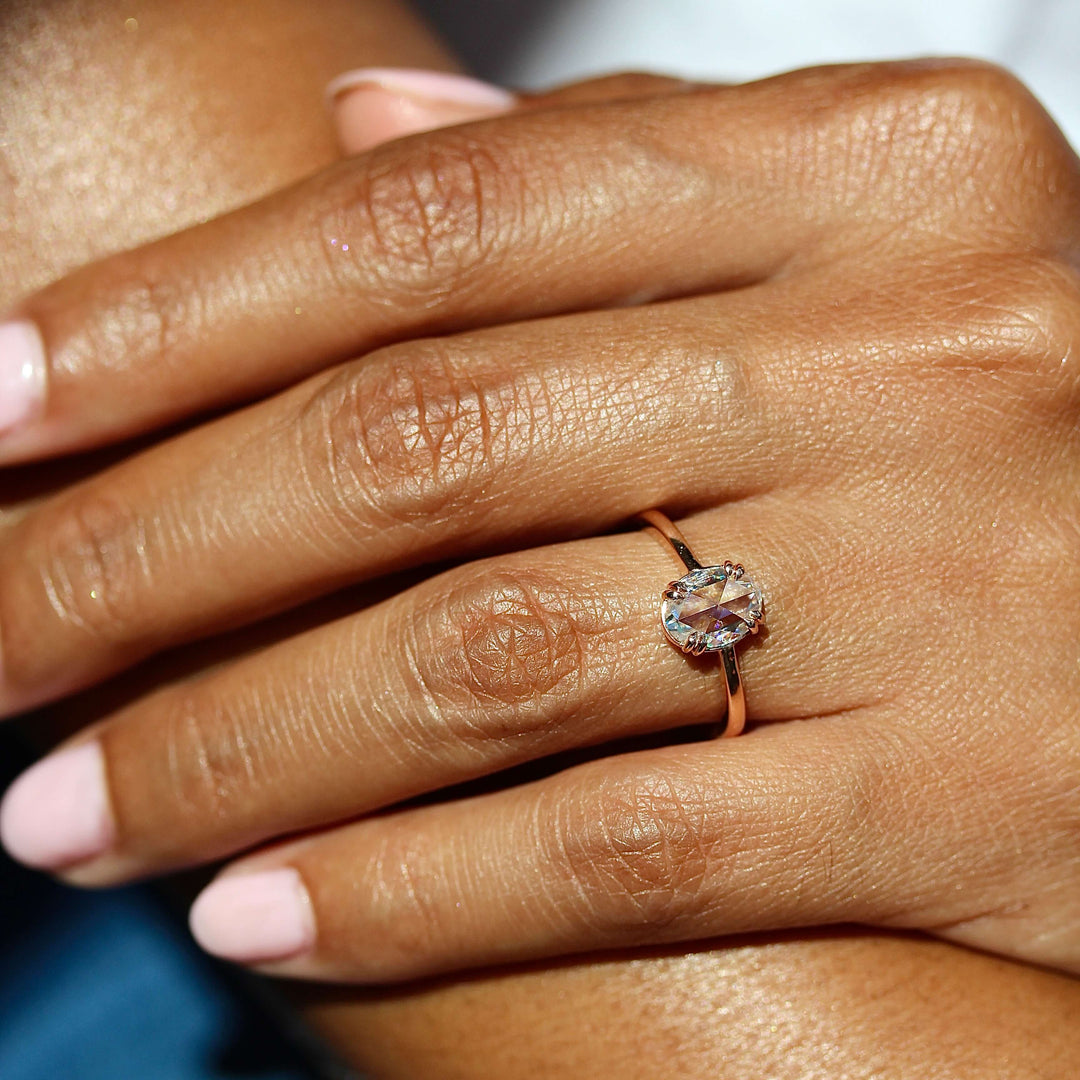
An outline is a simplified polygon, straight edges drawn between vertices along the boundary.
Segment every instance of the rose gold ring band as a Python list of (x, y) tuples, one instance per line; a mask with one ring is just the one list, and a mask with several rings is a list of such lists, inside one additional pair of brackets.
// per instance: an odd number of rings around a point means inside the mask
[[(762, 623), (761, 593), (744, 575), (742, 566), (728, 562), (719, 567), (705, 567), (694, 556), (684, 536), (668, 517), (656, 509), (639, 514), (645, 530), (651, 533), (678, 558), (688, 572), (684, 578), (670, 584), (664, 592), (664, 600), (670, 603), (695, 595), (685, 583), (710, 573), (723, 584), (729, 581), (749, 595), (751, 589), (757, 605), (748, 618), (744, 616), (745, 626), (740, 628), (741, 635), (756, 633)], [(670, 642), (686, 652), (697, 656), (707, 652), (718, 652), (726, 690), (727, 704), (726, 717), (719, 735), (734, 738), (744, 729), (746, 714), (745, 695), (737, 655), (733, 644), (717, 645), (707, 642), (705, 634), (690, 632), (685, 640), (678, 640), (666, 629), (663, 607), (661, 619)]]

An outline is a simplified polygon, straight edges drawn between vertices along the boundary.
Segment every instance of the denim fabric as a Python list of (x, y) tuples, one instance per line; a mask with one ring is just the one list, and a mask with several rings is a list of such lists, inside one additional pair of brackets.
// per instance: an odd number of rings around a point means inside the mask
[[(192, 946), (181, 923), (166, 912), (149, 889), (137, 888), (98, 893), (74, 891), (21, 869), (0, 855), (0, 1079), (15, 1080), (311, 1080), (316, 1076), (282, 1038), (279, 1025), (222, 977), (222, 971)], [(0, 733), (0, 782), (4, 787), (24, 761), (9, 735)]]

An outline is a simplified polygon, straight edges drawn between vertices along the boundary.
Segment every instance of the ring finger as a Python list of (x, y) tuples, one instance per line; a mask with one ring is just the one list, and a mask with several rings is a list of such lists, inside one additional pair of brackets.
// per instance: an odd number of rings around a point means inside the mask
[[(10, 849), (26, 861), (65, 871), (74, 882), (101, 884), (226, 855), (274, 837), (333, 822), (558, 752), (648, 732), (723, 718), (725, 689), (715, 659), (689, 660), (662, 640), (656, 611), (662, 589), (683, 572), (673, 556), (643, 534), (626, 534), (537, 549), (456, 568), (366, 611), (283, 643), (191, 684), (170, 687), (128, 709), (25, 775), (5, 802), (4, 837)], [(765, 593), (770, 634), (744, 651), (751, 718), (773, 720), (854, 710), (888, 691), (888, 658), (874, 651), (882, 615), (868, 609), (846, 621), (852, 635), (864, 617), (866, 642), (855, 665), (842, 644), (814, 644), (812, 627), (841, 615), (812, 584), (845, 572), (852, 589), (862, 588), (852, 567), (875, 565), (875, 558), (853, 557), (859, 511), (838, 497), (809, 506), (787, 497), (764, 495), (700, 515), (689, 523), (691, 541), (703, 561), (741, 560)], [(845, 669), (843, 682), (828, 676)]]

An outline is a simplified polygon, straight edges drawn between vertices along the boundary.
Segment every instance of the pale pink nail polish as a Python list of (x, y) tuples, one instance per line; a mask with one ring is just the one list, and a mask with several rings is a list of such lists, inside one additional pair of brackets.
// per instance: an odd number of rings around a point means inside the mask
[(100, 744), (94, 741), (52, 754), (30, 768), (12, 784), (0, 805), (0, 840), (12, 858), (36, 869), (58, 870), (103, 854), (113, 845), (115, 829), (107, 793), (104, 758)]
[(315, 943), (315, 925), (310, 899), (298, 872), (290, 867), (268, 871), (227, 875), (212, 882), (197, 898), (190, 912), (190, 926), (194, 938), (205, 951), (224, 959), (243, 964), (267, 963), (289, 959), (309, 951)]
[(340, 75), (326, 88), (341, 145), (348, 153), (359, 153), (392, 139), (504, 113), (513, 108), (517, 100), (513, 94), (503, 89), (465, 77), (434, 72), (399, 69), (361, 69)]
[(378, 68), (364, 68), (343, 73), (329, 83), (326, 90), (327, 98), (331, 101), (341, 93), (362, 86), (376, 86), (391, 93), (432, 102), (443, 102), (494, 110), (508, 110), (517, 102), (515, 96), (507, 90), (466, 76), (414, 69)]
[(0, 435), (32, 420), (43, 410), (46, 390), (46, 357), (41, 335), (34, 323), (26, 320), (16, 320), (0, 324)]

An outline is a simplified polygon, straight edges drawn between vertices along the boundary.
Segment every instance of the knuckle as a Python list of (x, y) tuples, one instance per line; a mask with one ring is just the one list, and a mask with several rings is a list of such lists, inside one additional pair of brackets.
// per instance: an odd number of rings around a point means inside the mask
[(598, 787), (578, 793), (554, 811), (555, 828), (547, 830), (554, 844), (553, 863), (574, 882), (581, 910), (574, 914), (609, 940), (633, 940), (636, 934), (648, 935), (699, 917), (709, 907), (710, 881), (716, 873), (716, 838), (720, 835), (707, 792), (701, 784), (682, 775), (656, 770), (648, 774), (606, 778)]
[[(1005, 68), (992, 62), (981, 60), (946, 59), (942, 61), (910, 65), (900, 64), (891, 70), (902, 73), (897, 81), (900, 85), (912, 87), (921, 98), (933, 101), (945, 100), (951, 109), (957, 109), (964, 114), (983, 111), (994, 117), (1002, 113), (1011, 114), (1034, 103), (1030, 93), (1019, 79)], [(993, 123), (992, 130), (998, 130), (998, 123)]]
[(324, 502), (328, 494), (351, 530), (361, 521), (381, 527), (406, 524), (454, 515), (469, 516), (483, 511), (476, 493), (507, 467), (515, 451), (531, 443), (530, 427), (537, 421), (532, 411), (519, 408), (512, 392), (504, 395), (498, 386), (485, 388), (441, 343), (418, 343), (389, 349), (331, 383), (319, 395), (299, 428), (302, 460), (308, 465), (313, 498)]
[[(421, 831), (393, 829), (383, 836), (373, 851), (364, 878), (366, 906), (372, 924), (380, 928), (377, 937), (365, 939), (363, 956), (359, 958), (364, 970), (382, 976), (402, 978), (430, 968), (432, 960), (447, 952), (456, 932), (453, 915), (461, 916), (458, 908), (451, 908), (452, 915), (448, 919), (443, 913), (446, 904), (440, 902), (439, 875), (430, 871), (446, 864), (446, 852), (437, 848), (437, 839)], [(371, 941), (378, 941), (377, 948), (371, 949)], [(346, 941), (354, 935), (342, 934)]]
[(1064, 263), (1045, 259), (1017, 262), (1015, 273), (1000, 306), (1003, 313), (1000, 340), (1010, 346), (1015, 345), (1015, 357), (1025, 372), (1051, 376), (1052, 385), (1077, 381), (1077, 347), (1080, 343), (1080, 276)]
[(166, 794), (175, 813), (177, 826), (187, 818), (204, 828), (210, 823), (235, 825), (232, 816), (240, 779), (247, 776), (251, 761), (250, 749), (216, 696), (202, 692), (197, 684), (167, 694), (159, 707), (161, 711), (157, 718), (162, 759), (166, 764)]
[(997, 373), (1014, 376), (1012, 385), (1022, 399), (1034, 405), (1041, 403), (1053, 410), (1075, 408), (1080, 394), (1080, 276), (1062, 262), (1043, 257), (1012, 257), (1001, 267), (984, 310), (987, 314), (985, 324), (967, 338), (985, 341), (988, 366)]
[(989, 149), (1002, 150), (1021, 146), (1026, 135), (1045, 135), (1054, 128), (1052, 122), (1020, 80), (1003, 68), (989, 62), (949, 60), (935, 63), (889, 65), (880, 88), (886, 98), (902, 106), (905, 118), (919, 123), (929, 136), (945, 139), (942, 148), (959, 153), (959, 159), (969, 163), (972, 157), (982, 157)]
[(100, 493), (81, 497), (64, 511), (59, 520), (47, 523), (48, 532), (38, 567), (39, 580), (52, 610), (61, 621), (108, 645), (128, 644), (136, 632), (141, 598), (146, 594), (146, 523), (125, 502)]
[(184, 341), (197, 337), (200, 318), (199, 291), (176, 273), (175, 267), (159, 266), (154, 260), (138, 254), (121, 254), (82, 274), (90, 280), (83, 286), (83, 278), (76, 274), (67, 285), (86, 288), (92, 296), (106, 298), (97, 306), (95, 317), (82, 323), (78, 332), (67, 339), (65, 346), (66, 362), (73, 365), (83, 362), (81, 358), (122, 357), (125, 364), (133, 363), (132, 357), (153, 357), (155, 364), (166, 363), (179, 352)]
[(629, 614), (599, 595), (576, 590), (565, 581), (536, 569), (504, 567), (489, 569), (470, 569), (417, 624), (422, 638), (408, 644), (409, 667), (419, 680), (418, 692), (446, 735), (455, 742), (514, 740), (527, 733), (545, 735), (566, 711), (567, 703), (587, 696), (589, 682), (600, 682), (599, 670), (611, 669), (617, 658), (617, 642), (626, 639)]
[[(895, 188), (894, 195), (913, 213), (931, 218), (939, 227), (943, 215), (1001, 236), (1029, 232), (1034, 225), (1046, 233), (1060, 214), (1065, 195), (1071, 191), (1073, 206), (1078, 191), (1071, 151), (1051, 118), (1020, 80), (1004, 69), (988, 62), (952, 60), (875, 65), (868, 76), (868, 92), (850, 95), (839, 111), (844, 123), (861, 140), (868, 139), (878, 155), (884, 157)], [(880, 169), (866, 169), (860, 157), (859, 175), (878, 183)]]
[(353, 258), (342, 264), (370, 283), (373, 277), (381, 304), (413, 307), (420, 298), (430, 309), (466, 289), (475, 270), (487, 260), (505, 220), (506, 195), (510, 189), (492, 153), (454, 132), (444, 132), (422, 144), (389, 147), (360, 173), (350, 173), (343, 182), (349, 186), (332, 201), (338, 208), (323, 225), (326, 252), (333, 266), (342, 266), (341, 237), (360, 236), (363, 242), (349, 246)]
[[(1020, 406), (1030, 412), (1042, 410), (1049, 415), (1076, 409), (1080, 391), (1080, 275), (1063, 261), (1049, 256), (984, 251), (953, 264), (936, 263), (934, 271), (939, 293), (934, 346), (925, 352), (928, 365), (964, 382), (950, 390), (949, 401), (978, 392), (996, 409)], [(967, 377), (974, 371), (992, 378), (997, 389), (987, 397), (985, 384), (971, 384)], [(926, 291), (921, 277), (919, 287)]]

